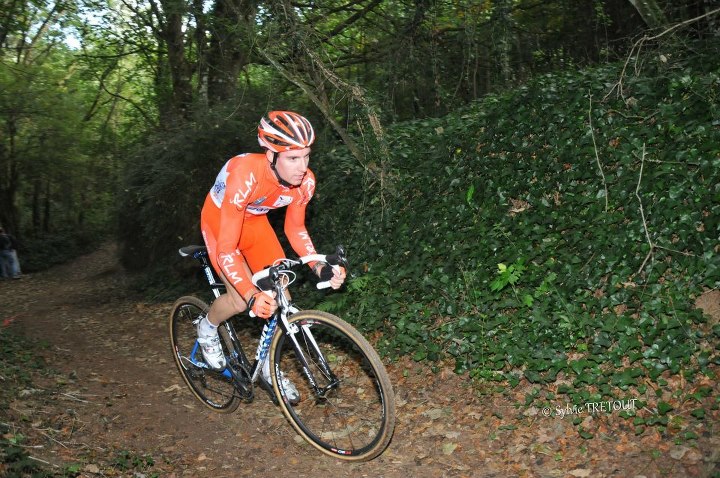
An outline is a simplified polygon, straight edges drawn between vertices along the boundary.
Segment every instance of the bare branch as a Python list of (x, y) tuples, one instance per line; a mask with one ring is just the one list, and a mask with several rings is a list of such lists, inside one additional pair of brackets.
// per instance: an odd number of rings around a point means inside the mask
[(635, 42), (625, 62), (618, 81), (613, 86), (603, 99), (603, 100), (607, 99), (617, 88), (618, 95), (624, 99), (624, 93), (622, 84), (628, 66), (631, 60), (634, 56), (639, 54), (645, 42), (656, 40), (682, 27), (696, 22), (704, 18), (720, 13), (720, 8), (719, 8), (698, 16), (676, 24), (668, 28), (659, 34), (652, 36), (643, 36), (642, 38)]
[(359, 10), (339, 24), (330, 32), (326, 35), (331, 38), (339, 34), (346, 28), (350, 26), (365, 16), (368, 12), (372, 10), (384, 0), (373, 0), (361, 10)]
[(589, 108), (588, 112), (589, 124), (597, 164), (602, 178), (605, 195), (605, 212), (609, 211), (608, 210), (608, 189), (606, 180), (602, 166), (600, 160), (598, 152), (592, 120), (592, 95), (589, 95)]
[(670, 27), (657, 35), (650, 37), (645, 37), (645, 41), (650, 41), (655, 40), (677, 29), (690, 24), (698, 21), (704, 18), (720, 13), (720, 8), (716, 9), (699, 16), (684, 21), (676, 24)]
[(29, 64), (30, 60), (30, 53), (33, 49), (39, 40), (47, 31), (50, 27), (51, 23), (55, 18), (58, 15), (64, 10), (65, 6), (62, 2), (57, 2), (46, 16), (41, 25), (26, 47), (24, 58), (22, 62), (24, 64)]
[(115, 93), (108, 90), (104, 83), (100, 83), (103, 90), (111, 96), (125, 101), (134, 107), (141, 115), (150, 125), (157, 126), (156, 122), (142, 109), (142, 107), (132, 100), (123, 96), (118, 93)]
[(647, 241), (650, 247), (649, 251), (643, 262), (635, 275), (640, 274), (640, 273), (649, 259), (651, 258), (655, 250), (655, 245), (650, 237), (648, 228), (641, 197), (639, 193), (642, 179), (645, 159), (646, 153), (645, 144), (643, 144), (640, 172), (636, 188), (635, 195), (639, 203), (639, 208)]
[(264, 49), (258, 50), (266, 59), (281, 75), (304, 91), (315, 105), (317, 106), (336, 131), (341, 137), (350, 150), (353, 155), (366, 171), (367, 167), (362, 161), (363, 156), (354, 140), (348, 135), (346, 130), (335, 120), (332, 112), (328, 109), (326, 104), (315, 94), (312, 87), (302, 80), (296, 75), (292, 75), (280, 62)]

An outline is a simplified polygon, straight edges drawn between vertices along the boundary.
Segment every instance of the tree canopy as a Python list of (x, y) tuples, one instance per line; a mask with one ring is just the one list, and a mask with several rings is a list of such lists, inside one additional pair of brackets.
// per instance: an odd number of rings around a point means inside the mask
[[(710, 1), (628, 0), (411, 0), (217, 0), (209, 2), (169, 0), (0, 0), (0, 129), (0, 222), (23, 239), (43, 243), (57, 237), (96, 237), (100, 231), (117, 230), (126, 248), (126, 265), (140, 267), (163, 256), (178, 237), (189, 239), (195, 234), (199, 199), (217, 166), (234, 152), (256, 148), (253, 132), (259, 116), (269, 109), (300, 109), (315, 122), (321, 135), (319, 154), (344, 144), (365, 179), (362, 194), (381, 197), (392, 187), (386, 164), (390, 150), (385, 128), (398, 121), (442, 116), (492, 93), (510, 90), (541, 74), (621, 59), (640, 38), (659, 38), (667, 28), (687, 39), (701, 39), (718, 34), (717, 11)], [(320, 155), (317, 166), (320, 170), (332, 155)]]

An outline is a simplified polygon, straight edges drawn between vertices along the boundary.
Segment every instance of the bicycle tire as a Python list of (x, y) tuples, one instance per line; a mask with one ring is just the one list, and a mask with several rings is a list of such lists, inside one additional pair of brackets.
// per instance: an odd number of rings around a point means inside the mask
[[(224, 413), (230, 413), (237, 409), (241, 401), (236, 392), (232, 377), (203, 367), (195, 364), (202, 363), (202, 355), (196, 344), (197, 340), (196, 324), (198, 316), (209, 309), (208, 304), (193, 296), (185, 296), (180, 298), (174, 303), (169, 319), (169, 334), (172, 351), (175, 363), (183, 379), (194, 396), (204, 405), (214, 411)], [(223, 341), (223, 349), (227, 349), (227, 344)]]
[[(297, 325), (298, 332), (295, 336), (307, 360), (318, 387), (326, 387), (331, 383), (318, 358), (313, 342), (317, 344), (330, 368), (338, 380), (336, 388), (328, 389), (324, 397), (318, 396), (303, 371), (302, 362), (296, 357), (294, 343), (282, 332), (276, 333), (270, 346), (272, 385), (276, 396), (280, 397), (279, 406), (296, 431), (309, 443), (321, 452), (339, 459), (351, 461), (368, 461), (382, 453), (391, 441), (396, 417), (394, 395), (390, 380), (378, 354), (359, 332), (346, 322), (336, 316), (320, 311), (309, 310), (296, 313), (287, 319), (292, 329)], [(281, 372), (300, 392), (300, 401), (293, 405), (284, 395), (278, 384)]]

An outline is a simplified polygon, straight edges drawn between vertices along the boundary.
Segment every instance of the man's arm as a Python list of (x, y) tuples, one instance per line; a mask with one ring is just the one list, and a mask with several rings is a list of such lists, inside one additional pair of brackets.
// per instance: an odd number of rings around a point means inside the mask
[(288, 208), (286, 214), (284, 227), (284, 231), (294, 251), (300, 256), (312, 254), (316, 253), (315, 247), (305, 226), (305, 215), (306, 205), (299, 205), (291, 204)]
[(247, 300), (256, 290), (247, 274), (244, 265), (245, 259), (238, 250), (238, 246), (244, 225), (246, 202), (257, 186), (257, 182), (253, 173), (250, 169), (240, 167), (231, 173), (224, 198), (220, 208), (220, 221), (217, 242), (217, 262), (224, 276), (240, 295)]
[(305, 225), (305, 218), (307, 205), (314, 195), (315, 185), (315, 176), (309, 169), (307, 174), (301, 185), (297, 187), (295, 200), (288, 206), (285, 218), (284, 231), (294, 251), (300, 256), (317, 253)]

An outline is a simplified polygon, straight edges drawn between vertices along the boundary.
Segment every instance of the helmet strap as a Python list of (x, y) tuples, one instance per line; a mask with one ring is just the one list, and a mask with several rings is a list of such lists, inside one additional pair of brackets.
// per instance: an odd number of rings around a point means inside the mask
[(279, 174), (276, 168), (276, 164), (279, 156), (278, 152), (273, 151), (272, 153), (273, 153), (271, 165), (271, 169), (272, 169), (277, 179), (280, 184), (281, 185), (285, 187), (292, 187), (293, 185), (284, 180)]

